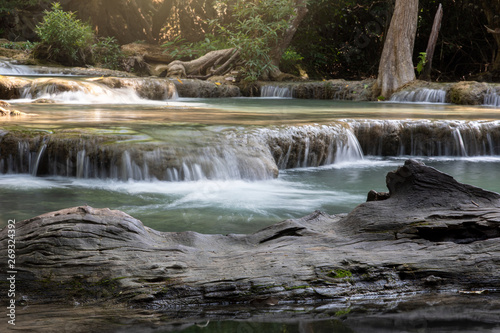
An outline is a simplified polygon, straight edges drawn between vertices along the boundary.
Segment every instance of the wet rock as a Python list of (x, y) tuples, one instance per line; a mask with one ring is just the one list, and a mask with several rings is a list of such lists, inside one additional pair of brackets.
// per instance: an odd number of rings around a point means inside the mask
[[(150, 137), (139, 133), (110, 133), (95, 131), (94, 130), (56, 130), (52, 133), (25, 130), (4, 132), (0, 140), (0, 173), (30, 173), (34, 175), (47, 175), (85, 178), (150, 180), (154, 179), (170, 181), (197, 180), (204, 178), (221, 180), (230, 179), (260, 180), (276, 178), (278, 174), (278, 169), (266, 145), (254, 138), (244, 136), (230, 140), (224, 136), (215, 139), (208, 145), (199, 146), (196, 142), (178, 147), (168, 142), (160, 144)], [(141, 141), (140, 145), (129, 145), (134, 141)]]
[(361, 101), (367, 101), (372, 100), (372, 88), (375, 80), (354, 81), (338, 80), (329, 80), (318, 82), (314, 81), (296, 82), (258, 82), (256, 87), (251, 85), (249, 86), (245, 86), (243, 90), (246, 96), (255, 96), (255, 89), (261, 90), (264, 86), (273, 86), (281, 88), (288, 88), (291, 92), (291, 97), (302, 99), (325, 99), (338, 100)]
[[(66, 303), (81, 302), (118, 302), (162, 310), (234, 304), (257, 304), (266, 306), (297, 302), (318, 302), (355, 296), (399, 295), (425, 291), (452, 292), (458, 290), (474, 290), (478, 285), (483, 290), (497, 290), (499, 285), (500, 253), (500, 195), (457, 182), (452, 177), (410, 159), (400, 168), (386, 176), (390, 195), (387, 200), (366, 202), (347, 214), (331, 216), (317, 211), (303, 218), (283, 221), (250, 235), (205, 235), (193, 232), (159, 232), (144, 226), (141, 222), (122, 212), (88, 207), (76, 207), (42, 215), (16, 224), (16, 292), (32, 302)], [(0, 255), (1, 278), (5, 280), (7, 254), (5, 250)], [(5, 227), (0, 233), (2, 247), (7, 248), (8, 234)]]
[(231, 97), (240, 97), (240, 90), (237, 86), (229, 84), (224, 84), (206, 81), (190, 79), (172, 79), (171, 81), (175, 84), (179, 97), (194, 98), (208, 98)]
[(447, 98), (449, 102), (456, 104), (465, 105), (482, 105), (484, 102), (484, 98), (490, 88), (489, 84), (472, 81), (464, 81), (466, 82), (461, 82), (451, 85), (449, 93)]
[(0, 99), (16, 99), (21, 97), (22, 90), (30, 84), (30, 81), (21, 78), (4, 76), (0, 76)]
[(176, 90), (175, 85), (169, 80), (150, 77), (151, 78), (129, 78), (107, 77), (94, 80), (93, 81), (114, 89), (123, 88), (131, 88), (135, 90), (141, 98), (153, 100), (164, 100), (172, 98)]

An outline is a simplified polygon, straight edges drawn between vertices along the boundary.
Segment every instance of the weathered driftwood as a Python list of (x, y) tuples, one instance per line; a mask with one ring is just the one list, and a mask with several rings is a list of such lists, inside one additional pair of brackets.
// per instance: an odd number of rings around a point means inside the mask
[(190, 61), (184, 61), (176, 60), (171, 62), (167, 67), (167, 77), (206, 79), (215, 75), (222, 75), (228, 72), (238, 59), (239, 51), (233, 48), (228, 49), (218, 50), (209, 52), (203, 56)]
[[(144, 226), (141, 222), (122, 212), (88, 207), (72, 208), (39, 216), (16, 224), (16, 297), (27, 299), (31, 302), (101, 302), (110, 301), (162, 309), (234, 304), (278, 304), (307, 301), (311, 303), (354, 296), (398, 294), (417, 291), (496, 290), (500, 287), (500, 195), (457, 182), (452, 177), (410, 159), (405, 165), (387, 176), (389, 199), (362, 203), (349, 214), (330, 216), (320, 211), (299, 219), (283, 221), (250, 235), (206, 235), (193, 232), (159, 232)], [(6, 281), (6, 250), (0, 254), (1, 280)], [(8, 236), (6, 228), (0, 232), (1, 248), (6, 249)]]

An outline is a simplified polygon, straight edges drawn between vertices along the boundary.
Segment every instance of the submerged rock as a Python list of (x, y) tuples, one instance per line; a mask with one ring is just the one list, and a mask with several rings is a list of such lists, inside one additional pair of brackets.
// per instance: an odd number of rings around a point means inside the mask
[[(293, 302), (321, 302), (328, 299), (340, 302), (342, 298), (412, 293), (426, 291), (453, 292), (457, 290), (499, 290), (500, 278), (497, 273), (500, 268), (500, 195), (457, 182), (450, 176), (410, 159), (405, 165), (387, 176), (389, 199), (369, 202), (359, 205), (351, 214), (332, 216), (317, 211), (303, 218), (283, 221), (250, 235), (206, 235), (193, 232), (159, 232), (145, 226), (138, 220), (122, 212), (88, 207), (77, 207), (46, 214), (16, 223), (16, 296), (34, 303), (108, 302), (119, 302), (152, 309), (185, 309), (191, 306), (206, 307), (233, 304), (289, 304)], [(3, 250), (0, 256), (1, 278), (6, 279), (7, 252)], [(0, 234), (2, 247), (7, 249), (8, 229), (4, 228)]]

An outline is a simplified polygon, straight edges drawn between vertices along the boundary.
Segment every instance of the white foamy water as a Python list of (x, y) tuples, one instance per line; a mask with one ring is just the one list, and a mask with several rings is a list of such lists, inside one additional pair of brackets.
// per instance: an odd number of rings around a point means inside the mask
[(36, 72), (31, 68), (27, 66), (13, 64), (9, 62), (5, 61), (0, 61), (0, 75), (27, 75), (36, 74)]
[(390, 99), (391, 102), (397, 102), (420, 103), (446, 103), (446, 90), (442, 89), (437, 89), (419, 88), (414, 90), (408, 91), (403, 91), (393, 94)]
[(484, 101), (484, 105), (487, 106), (500, 107), (500, 94), (495, 89), (491, 88), (487, 93), (485, 96)]
[(259, 95), (263, 98), (291, 98), (293, 97), (293, 93), (291, 89), (287, 87), (282, 87), (270, 85), (266, 85), (261, 87), (261, 95)]

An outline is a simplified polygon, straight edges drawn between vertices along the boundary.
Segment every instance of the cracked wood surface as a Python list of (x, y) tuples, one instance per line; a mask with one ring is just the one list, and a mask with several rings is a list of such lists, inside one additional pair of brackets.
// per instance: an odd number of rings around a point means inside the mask
[[(16, 237), (17, 295), (36, 303), (55, 303), (81, 301), (93, 303), (118, 302), (157, 309), (166, 309), (234, 304), (316, 302), (343, 297), (434, 291), (487, 289), (498, 290), (500, 283), (500, 195), (456, 182), (452, 177), (410, 159), (405, 165), (387, 176), (389, 199), (362, 203), (350, 213), (331, 216), (318, 211), (299, 219), (286, 220), (249, 235), (207, 235), (194, 232), (159, 232), (145, 226), (138, 220), (122, 212), (85, 206), (72, 208), (46, 214), (16, 223)], [(7, 248), (7, 228), (0, 232), (1, 248)], [(1, 272), (6, 272), (6, 251), (2, 251), (0, 259)]]

